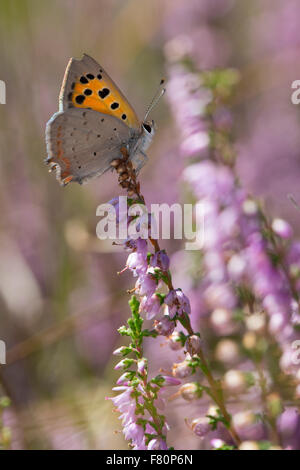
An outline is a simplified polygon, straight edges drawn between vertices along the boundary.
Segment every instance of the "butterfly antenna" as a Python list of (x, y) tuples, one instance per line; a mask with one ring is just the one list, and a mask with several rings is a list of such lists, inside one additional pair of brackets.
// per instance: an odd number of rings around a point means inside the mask
[(153, 109), (157, 104), (161, 98), (164, 94), (166, 90), (162, 85), (166, 82), (164, 81), (166, 80), (162, 79), (156, 92), (147, 109), (144, 119), (145, 122)]
[(288, 194), (287, 197), (297, 210), (300, 211), (300, 207), (299, 205), (292, 194)]

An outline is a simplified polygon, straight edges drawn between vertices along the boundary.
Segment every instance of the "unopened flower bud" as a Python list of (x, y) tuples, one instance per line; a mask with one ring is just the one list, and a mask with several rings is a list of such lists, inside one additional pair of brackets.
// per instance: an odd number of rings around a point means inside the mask
[(289, 223), (282, 219), (278, 218), (277, 218), (273, 220), (272, 224), (272, 228), (275, 233), (279, 236), (284, 239), (288, 239), (292, 237), (293, 233), (293, 231)]
[(217, 439), (212, 439), (210, 443), (213, 448), (214, 449), (218, 449), (225, 445), (225, 441), (221, 440), (223, 439), (219, 439), (215, 438)]
[(230, 393), (236, 394), (243, 393), (247, 390), (247, 383), (245, 375), (243, 372), (236, 370), (229, 370), (224, 376), (224, 388)]
[(232, 365), (238, 362), (240, 357), (239, 350), (237, 343), (232, 340), (228, 339), (224, 339), (218, 342), (215, 352), (215, 356), (218, 361), (223, 362), (226, 364), (228, 364)]
[(178, 331), (174, 331), (168, 338), (169, 345), (172, 350), (178, 350), (182, 348), (181, 338), (179, 333)]
[(147, 360), (144, 358), (143, 358), (139, 360), (137, 365), (137, 369), (140, 374), (144, 374), (147, 368)]
[(205, 437), (207, 433), (211, 430), (210, 422), (209, 418), (205, 417), (201, 417), (193, 420), (191, 426), (193, 431), (198, 437), (203, 438)]
[(232, 334), (237, 329), (237, 325), (235, 324), (233, 319), (232, 312), (229, 310), (222, 308), (216, 308), (212, 313), (210, 319), (212, 325), (214, 329), (218, 334), (227, 335)]
[(189, 367), (189, 363), (186, 359), (185, 361), (178, 363), (174, 363), (172, 369), (172, 375), (177, 378), (181, 378), (180, 379), (190, 376), (192, 374), (192, 370), (190, 366)]
[(120, 347), (113, 352), (113, 355), (118, 355), (122, 356), (124, 352), (126, 352), (128, 349), (128, 347), (124, 346), (122, 346)]
[(198, 384), (194, 382), (190, 383), (187, 383), (181, 386), (179, 390), (180, 393), (183, 399), (187, 401), (192, 401), (201, 397), (202, 396), (202, 392)]
[(240, 444), (239, 449), (240, 450), (260, 450), (259, 447), (258, 443), (255, 441), (244, 441)]
[(241, 411), (233, 415), (232, 420), (233, 425), (239, 433), (240, 432), (250, 427), (255, 423), (256, 419), (255, 414), (252, 412), (247, 410), (245, 411)]
[(230, 258), (230, 259), (227, 264), (228, 273), (230, 277), (231, 278), (236, 281), (239, 281), (243, 276), (245, 272), (247, 267), (247, 263), (245, 257), (244, 259), (241, 255), (235, 254)]
[(116, 383), (118, 384), (116, 385), (127, 385), (128, 383), (128, 375), (126, 372), (120, 376)]
[(245, 214), (251, 216), (256, 214), (258, 209), (255, 201), (251, 199), (246, 199), (248, 200), (245, 200), (242, 207)]
[(245, 321), (247, 329), (256, 333), (263, 333), (265, 329), (266, 323), (266, 317), (264, 313), (257, 312), (250, 315), (246, 317)]
[(206, 414), (207, 416), (218, 417), (219, 415), (219, 410), (217, 406), (215, 405), (210, 405), (208, 409)]
[(191, 356), (198, 353), (201, 349), (201, 340), (199, 336), (197, 335), (191, 335), (193, 336), (189, 336), (187, 340), (186, 345), (187, 350)]
[(113, 368), (116, 370), (123, 369), (121, 368), (125, 369), (129, 367), (133, 364), (134, 360), (132, 359), (124, 359), (117, 363), (117, 365)]

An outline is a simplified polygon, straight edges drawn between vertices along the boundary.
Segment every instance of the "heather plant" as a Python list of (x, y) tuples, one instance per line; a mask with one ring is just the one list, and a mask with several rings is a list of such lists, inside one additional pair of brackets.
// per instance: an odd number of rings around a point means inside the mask
[[(295, 407), (299, 398), (299, 372), (295, 352), (299, 338), (299, 272), (298, 242), (292, 240), (292, 228), (285, 220), (277, 218), (269, 220), (262, 203), (243, 189), (235, 170), (237, 155), (233, 141), (233, 116), (230, 108), (239, 79), (238, 72), (229, 68), (200, 72), (191, 58), (184, 51), (181, 58), (169, 56), (170, 83), (168, 96), (181, 134), (180, 153), (187, 163), (183, 176), (183, 182), (189, 189), (190, 197), (203, 205), (205, 230), (204, 245), (196, 256), (197, 273), (194, 277), (193, 295), (201, 298), (192, 315), (190, 301), (180, 288), (173, 285), (169, 258), (158, 242), (149, 236), (148, 242), (153, 251), (148, 251), (147, 240), (126, 240), (123, 247), (130, 251), (126, 266), (137, 279), (130, 304), (134, 315), (128, 322), (129, 328), (122, 327), (119, 332), (132, 338), (132, 344), (120, 350), (124, 358), (117, 366), (125, 371), (117, 383), (123, 383), (122, 394), (113, 399), (123, 421), (125, 438), (136, 448), (166, 449), (166, 419), (161, 415), (154, 421), (159, 391), (166, 384), (181, 385), (177, 395), (189, 402), (200, 400), (206, 393), (213, 406), (204, 414), (185, 424), (203, 441), (213, 430), (219, 433), (210, 443), (211, 448), (228, 449), (253, 449), (280, 448), (285, 444), (280, 422), (288, 412), (296, 422), (299, 418)], [(137, 321), (142, 325), (142, 318), (154, 320), (151, 331), (139, 329), (139, 347), (147, 335), (155, 341), (162, 334), (175, 350), (183, 349), (186, 358), (180, 363), (174, 363), (172, 367), (173, 378), (155, 376), (149, 382), (156, 385), (147, 390), (144, 380), (147, 360), (137, 354), (132, 327)], [(128, 190), (135, 203), (145, 203), (132, 168), (129, 179), (119, 178), (122, 186)], [(204, 339), (198, 330), (204, 323), (210, 330)], [(149, 418), (143, 419), (150, 396), (152, 410)], [(124, 413), (123, 395), (133, 414)], [(203, 352), (206, 337), (210, 347), (207, 354)], [(257, 401), (254, 409), (250, 404), (254, 396)], [(192, 329), (191, 318), (197, 326), (197, 330)], [(124, 163), (116, 162), (117, 170)], [(140, 437), (136, 441), (137, 425)], [(149, 433), (149, 425), (156, 431)], [(148, 220), (149, 230), (151, 225), (151, 215)], [(139, 363), (142, 359), (142, 373)], [(127, 432), (131, 425), (133, 432)]]

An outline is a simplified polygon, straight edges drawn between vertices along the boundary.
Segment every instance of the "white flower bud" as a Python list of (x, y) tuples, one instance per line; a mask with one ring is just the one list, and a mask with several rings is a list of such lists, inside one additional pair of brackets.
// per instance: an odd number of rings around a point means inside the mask
[(258, 443), (254, 441), (245, 441), (241, 443), (239, 447), (239, 450), (260, 450), (259, 447)]
[(244, 393), (247, 389), (247, 384), (246, 380), (245, 375), (243, 372), (236, 370), (231, 370), (225, 373), (223, 381), (224, 383), (224, 388), (230, 393), (235, 394)]
[(232, 340), (228, 339), (224, 339), (218, 342), (215, 352), (215, 356), (218, 361), (223, 362), (226, 364), (230, 364), (231, 365), (236, 364), (239, 360), (240, 357), (238, 344)]
[(264, 313), (261, 313), (257, 312), (259, 313), (254, 313), (246, 317), (245, 321), (247, 329), (256, 333), (263, 333), (265, 329), (266, 323), (266, 317)]
[(180, 387), (179, 391), (181, 394), (182, 398), (186, 400), (187, 401), (193, 401), (193, 400), (201, 397), (201, 392), (198, 385), (195, 383), (186, 383)]

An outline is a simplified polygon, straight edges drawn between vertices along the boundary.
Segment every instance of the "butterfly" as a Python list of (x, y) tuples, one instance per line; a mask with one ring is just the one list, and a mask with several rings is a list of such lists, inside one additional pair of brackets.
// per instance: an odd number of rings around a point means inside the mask
[[(144, 121), (140, 122), (134, 110), (120, 90), (103, 68), (90, 56), (84, 54), (81, 60), (71, 58), (66, 69), (59, 97), (59, 109), (46, 124), (46, 143), (48, 156), (46, 162), (50, 167), (50, 171), (55, 170), (58, 181), (64, 186), (71, 182), (84, 183), (93, 178), (102, 174), (111, 168), (111, 162), (122, 157), (121, 149), (126, 149), (129, 159), (134, 165), (137, 172), (143, 167), (148, 158), (145, 152), (151, 144), (156, 128), (154, 122), (145, 121), (154, 104), (153, 100), (146, 114)], [(163, 95), (164, 90), (159, 94)]]

